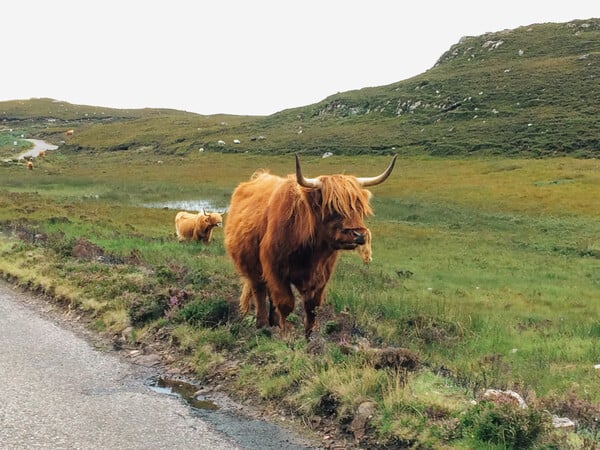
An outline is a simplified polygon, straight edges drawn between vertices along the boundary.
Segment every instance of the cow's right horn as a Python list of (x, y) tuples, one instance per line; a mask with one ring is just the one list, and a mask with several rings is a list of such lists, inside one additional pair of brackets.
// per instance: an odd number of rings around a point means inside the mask
[(306, 178), (302, 175), (299, 158), (297, 154), (295, 154), (296, 164), (296, 175), (297, 181), (299, 185), (308, 188), (321, 188), (323, 183), (317, 178)]
[(394, 167), (396, 159), (398, 155), (396, 154), (392, 159), (389, 165), (383, 173), (375, 177), (357, 177), (359, 184), (364, 187), (377, 185), (383, 182), (388, 178), (392, 171)]

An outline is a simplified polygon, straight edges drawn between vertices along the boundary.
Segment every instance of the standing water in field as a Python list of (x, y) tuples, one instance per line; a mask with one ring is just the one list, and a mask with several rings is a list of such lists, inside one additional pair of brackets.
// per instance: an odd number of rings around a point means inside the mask
[(184, 200), (180, 201), (172, 201), (160, 202), (146, 203), (141, 206), (149, 208), (159, 208), (179, 210), (194, 211), (201, 212), (204, 210), (211, 211), (221, 210), (225, 208), (217, 208), (214, 203), (209, 200)]

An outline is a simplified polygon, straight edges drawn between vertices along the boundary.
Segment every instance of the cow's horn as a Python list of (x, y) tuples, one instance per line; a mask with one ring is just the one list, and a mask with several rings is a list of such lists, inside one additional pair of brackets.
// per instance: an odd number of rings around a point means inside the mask
[(299, 185), (308, 188), (321, 188), (322, 185), (320, 180), (316, 178), (306, 178), (302, 175), (300, 163), (299, 158), (297, 154), (295, 154), (296, 164), (296, 175), (297, 181)]
[(389, 165), (385, 171), (381, 174), (377, 176), (373, 177), (356, 177), (361, 186), (365, 187), (369, 186), (373, 186), (379, 184), (383, 182), (388, 178), (392, 171), (394, 167), (397, 156), (397, 153), (392, 159)]

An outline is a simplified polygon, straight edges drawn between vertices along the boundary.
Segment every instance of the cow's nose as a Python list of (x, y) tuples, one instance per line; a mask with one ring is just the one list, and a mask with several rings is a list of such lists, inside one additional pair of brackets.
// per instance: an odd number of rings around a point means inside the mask
[(365, 234), (359, 232), (355, 230), (353, 231), (354, 237), (354, 243), (361, 245), (365, 244)]

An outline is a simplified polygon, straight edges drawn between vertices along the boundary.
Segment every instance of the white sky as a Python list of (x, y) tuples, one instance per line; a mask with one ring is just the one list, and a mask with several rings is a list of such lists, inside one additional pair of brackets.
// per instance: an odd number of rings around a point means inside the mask
[(462, 37), (544, 22), (563, 22), (600, 16), (600, 0), (547, 0), (543, 1), (511, 0), (487, 1), (477, 0), (209, 0), (13, 0), (0, 5), (0, 101), (38, 97), (48, 97), (77, 104), (123, 108), (157, 107), (178, 109), (204, 114), (227, 113), (231, 114), (266, 115), (285, 109), (314, 103), (338, 92), (388, 84), (415, 76), (432, 67), (439, 57)]

